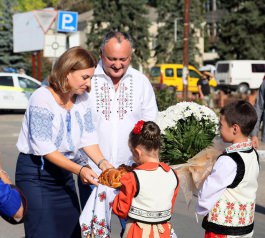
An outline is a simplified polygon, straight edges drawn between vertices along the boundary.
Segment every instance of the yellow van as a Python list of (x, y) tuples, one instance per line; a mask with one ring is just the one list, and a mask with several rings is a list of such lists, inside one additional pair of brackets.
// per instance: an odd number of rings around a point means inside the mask
[[(151, 68), (150, 77), (151, 82), (154, 83), (164, 84), (170, 86), (175, 86), (177, 89), (177, 91), (183, 91), (183, 87), (182, 76), (183, 65), (181, 64), (157, 64)], [(198, 70), (194, 67), (190, 65), (188, 67), (189, 71), (188, 82), (188, 91), (190, 92), (197, 93), (198, 91), (197, 82), (201, 76), (201, 74), (199, 70)], [(209, 83), (211, 86), (216, 87), (216, 83), (214, 79), (211, 79)]]

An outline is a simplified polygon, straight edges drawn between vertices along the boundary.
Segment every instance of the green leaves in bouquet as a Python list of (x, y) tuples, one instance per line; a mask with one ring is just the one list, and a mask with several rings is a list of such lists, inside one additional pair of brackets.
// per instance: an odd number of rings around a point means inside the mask
[(180, 120), (177, 122), (175, 127), (168, 128), (164, 131), (166, 133), (161, 135), (162, 142), (161, 151), (161, 161), (162, 161), (171, 165), (184, 163), (202, 150), (211, 145), (212, 141), (215, 136), (215, 124), (211, 122), (203, 120), (199, 122), (192, 116), (184, 120)]

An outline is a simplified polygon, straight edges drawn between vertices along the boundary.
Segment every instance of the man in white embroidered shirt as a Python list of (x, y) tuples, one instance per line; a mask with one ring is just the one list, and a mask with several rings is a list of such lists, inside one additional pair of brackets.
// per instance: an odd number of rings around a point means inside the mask
[[(128, 165), (132, 163), (132, 158), (130, 150), (128, 146), (128, 140), (129, 134), (136, 122), (140, 120), (153, 121), (156, 117), (158, 111), (154, 92), (152, 86), (147, 77), (137, 70), (130, 66), (132, 50), (132, 40), (129, 34), (121, 32), (110, 32), (106, 34), (100, 49), (100, 60), (91, 82), (91, 90), (90, 95), (93, 107), (96, 124), (96, 128), (99, 136), (99, 145), (106, 159), (97, 165), (93, 164), (89, 159), (88, 164), (92, 169), (99, 174), (107, 168), (111, 166), (117, 167), (122, 164)], [(91, 190), (79, 183), (81, 205), (83, 208), (91, 192)], [(81, 156), (84, 154), (81, 152)]]

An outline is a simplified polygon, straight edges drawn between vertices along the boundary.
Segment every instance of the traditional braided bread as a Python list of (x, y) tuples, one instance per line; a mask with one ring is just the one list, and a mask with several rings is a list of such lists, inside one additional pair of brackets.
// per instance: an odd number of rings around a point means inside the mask
[(122, 185), (120, 181), (121, 177), (127, 173), (132, 171), (133, 169), (133, 167), (122, 164), (117, 169), (115, 168), (110, 168), (101, 173), (98, 179), (99, 179), (99, 183), (108, 186), (112, 188), (118, 188)]

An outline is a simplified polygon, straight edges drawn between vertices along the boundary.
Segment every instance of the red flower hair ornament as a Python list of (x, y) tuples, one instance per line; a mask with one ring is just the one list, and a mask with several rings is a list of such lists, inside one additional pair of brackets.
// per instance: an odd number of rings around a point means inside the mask
[(134, 134), (141, 134), (142, 129), (145, 122), (142, 120), (141, 120), (136, 123), (134, 128), (133, 131)]

